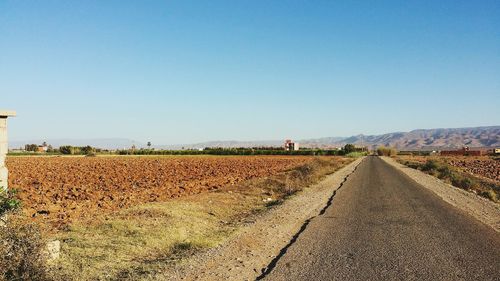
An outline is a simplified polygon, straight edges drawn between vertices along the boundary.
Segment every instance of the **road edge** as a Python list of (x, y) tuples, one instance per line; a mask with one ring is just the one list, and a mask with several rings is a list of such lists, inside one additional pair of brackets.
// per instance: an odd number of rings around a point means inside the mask
[(500, 204), (497, 204), (475, 194), (458, 188), (444, 182), (437, 178), (412, 168), (406, 166), (398, 162), (392, 158), (383, 156), (382, 159), (388, 164), (405, 174), (414, 181), (434, 193), (447, 203), (461, 210), (494, 229), (495, 231), (500, 232)]

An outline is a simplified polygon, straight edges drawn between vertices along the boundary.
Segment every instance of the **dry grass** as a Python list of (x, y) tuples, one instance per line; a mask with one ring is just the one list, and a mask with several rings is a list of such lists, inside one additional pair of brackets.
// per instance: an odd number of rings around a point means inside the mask
[(38, 225), (27, 221), (24, 217), (20, 216), (16, 213), (10, 213), (3, 217), (0, 227), (0, 280), (37, 280), (42, 281), (51, 279), (48, 274), (47, 261), (46, 245)]
[(60, 279), (83, 280), (112, 280), (121, 279), (134, 280), (153, 276), (169, 263), (182, 261), (186, 256), (218, 245), (230, 237), (242, 223), (250, 219), (254, 214), (265, 210), (271, 206), (277, 204), (289, 196), (312, 184), (349, 163), (352, 159), (336, 157), (325, 157), (278, 175), (263, 179), (254, 179), (235, 186), (229, 186), (214, 192), (198, 194), (161, 203), (154, 203), (138, 206), (109, 215), (98, 216), (91, 222), (74, 224), (66, 231), (56, 234), (62, 243), (62, 256), (52, 267)]
[(499, 183), (496, 181), (479, 177), (465, 172), (459, 168), (453, 166), (446, 162), (444, 159), (436, 157), (418, 157), (414, 158), (410, 157), (398, 157), (397, 161), (407, 166), (421, 171), (436, 177), (456, 187), (472, 192), (499, 204), (500, 187)]
[(250, 209), (255, 206), (240, 196), (223, 193), (210, 193), (162, 203), (149, 204), (128, 209), (90, 224), (81, 224), (72, 226), (70, 230), (60, 235), (63, 245), (63, 256), (58, 265), (63, 275), (78, 276), (83, 280), (100, 280), (130, 277), (138, 272), (144, 274), (148, 272), (148, 265), (157, 261), (175, 261), (178, 257), (179, 252), (185, 252), (189, 250), (207, 248), (215, 246), (234, 229), (224, 221), (241, 212)]

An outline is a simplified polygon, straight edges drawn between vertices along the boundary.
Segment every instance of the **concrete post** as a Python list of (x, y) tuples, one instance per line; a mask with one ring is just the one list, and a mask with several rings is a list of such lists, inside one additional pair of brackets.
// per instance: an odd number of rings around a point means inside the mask
[(3, 187), (6, 191), (8, 188), (8, 171), (6, 165), (5, 167), (5, 162), (6, 156), (8, 152), (8, 147), (7, 124), (7, 117), (11, 117), (17, 114), (13, 111), (0, 110), (0, 187)]

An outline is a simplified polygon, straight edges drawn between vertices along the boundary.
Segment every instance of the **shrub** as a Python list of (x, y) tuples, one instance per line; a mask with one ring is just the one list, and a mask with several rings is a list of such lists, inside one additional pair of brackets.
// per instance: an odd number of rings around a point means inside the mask
[(433, 171), (437, 169), (438, 167), (438, 165), (436, 161), (434, 160), (427, 160), (425, 164), (422, 167), (422, 171)]
[(0, 280), (41, 280), (39, 281), (49, 280), (47, 268), (47, 259), (45, 251), (45, 244), (41, 236), (39, 228), (34, 224), (25, 221), (14, 214), (9, 214), (8, 222), (4, 226), (0, 227), (0, 257)]
[(46, 268), (46, 261), (45, 244), (41, 238), (40, 230), (35, 224), (27, 222), (16, 213), (22, 203), (16, 197), (17, 192), (13, 189), (9, 190), (0, 187), (0, 216), (2, 221), (0, 227), (0, 280), (41, 280), (39, 281), (49, 280)]
[(458, 187), (468, 190), (470, 190), (474, 185), (474, 181), (471, 179), (467, 177), (463, 177), (458, 183)]
[(462, 177), (461, 176), (457, 174), (453, 174), (449, 179), (449, 181), (452, 185), (456, 187), (460, 187), (460, 183), (462, 179)]
[(347, 154), (344, 156), (351, 158), (356, 158), (364, 156), (368, 155), (367, 154), (366, 152), (352, 152)]
[(437, 169), (439, 173), (438, 177), (441, 179), (446, 179), (452, 177), (453, 173), (452, 169), (451, 169), (447, 166), (442, 166)]
[(377, 148), (377, 154), (380, 156), (395, 156), (397, 154), (397, 150), (393, 148), (390, 148), (382, 146)]
[(464, 176), (454, 173), (450, 176), (450, 181), (453, 186), (459, 187), (463, 189), (468, 190), (472, 189), (476, 184), (476, 182), (472, 179), (470, 177)]
[(498, 201), (498, 196), (494, 190), (486, 190), (488, 191), (483, 191), (480, 195), (493, 201), (496, 202)]
[(7, 190), (0, 186), (0, 217), (3, 217), (7, 212), (15, 210), (19, 208), (21, 203), (16, 197), (17, 191), (13, 189)]

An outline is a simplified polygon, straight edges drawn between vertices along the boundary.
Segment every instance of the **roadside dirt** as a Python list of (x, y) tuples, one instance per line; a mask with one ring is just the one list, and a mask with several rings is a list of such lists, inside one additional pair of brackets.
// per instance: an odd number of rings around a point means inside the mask
[(295, 234), (299, 232), (304, 223), (321, 212), (328, 203), (334, 191), (338, 189), (347, 176), (351, 174), (364, 158), (360, 158), (331, 175), (321, 182), (306, 189), (265, 213), (258, 217), (255, 222), (244, 227), (229, 241), (218, 247), (196, 256), (181, 264), (176, 265), (161, 276), (157, 276), (153, 279), (182, 280), (254, 280), (261, 275), (269, 264), (291, 240)]
[(475, 194), (455, 187), (440, 180), (432, 176), (406, 166), (397, 162), (393, 159), (388, 157), (382, 157), (385, 161), (405, 174), (418, 183), (432, 191), (448, 203), (465, 212), (499, 232), (500, 232), (500, 205), (490, 201)]

